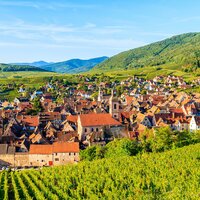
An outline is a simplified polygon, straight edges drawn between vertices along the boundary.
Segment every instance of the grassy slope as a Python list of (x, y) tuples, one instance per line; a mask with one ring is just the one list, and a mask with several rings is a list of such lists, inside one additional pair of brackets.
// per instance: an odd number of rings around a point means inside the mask
[(168, 39), (131, 50), (123, 52), (112, 57), (94, 67), (91, 72), (119, 71), (124, 69), (133, 70), (137, 67), (140, 72), (140, 67), (146, 67), (147, 71), (151, 73), (151, 71), (156, 72), (155, 68), (160, 67), (164, 70), (161, 69), (162, 74), (163, 72), (167, 71), (168, 74), (171, 71), (182, 75), (181, 70), (181, 66), (188, 65), (193, 65), (195, 58), (194, 52), (200, 49), (200, 33), (187, 33), (189, 34), (184, 34), (172, 37)]
[[(40, 195), (49, 199), (50, 195), (55, 199), (62, 196), (62, 198), (66, 199), (164, 199), (168, 200), (175, 199), (199, 199), (199, 195), (200, 187), (199, 183), (200, 171), (200, 144), (197, 144), (162, 153), (143, 154), (136, 157), (122, 157), (110, 159), (106, 159), (89, 162), (82, 162), (75, 166), (70, 166), (70, 165), (58, 167), (47, 168), (40, 170), (27, 170), (19, 172), (15, 172), (14, 177), (19, 176), (23, 180), (28, 176), (40, 191)], [(32, 186), (29, 188), (30, 184), (25, 181), (25, 186), (30, 189), (26, 190), (31, 192)], [(13, 195), (11, 190), (8, 195)], [(17, 184), (18, 189), (20, 190), (19, 184)], [(42, 183), (44, 187), (40, 187)], [(38, 194), (36, 192), (33, 196)]]

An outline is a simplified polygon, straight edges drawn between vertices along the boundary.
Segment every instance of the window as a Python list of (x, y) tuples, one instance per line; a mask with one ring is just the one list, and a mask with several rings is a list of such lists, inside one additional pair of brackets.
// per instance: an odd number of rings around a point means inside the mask
[(117, 109), (117, 104), (114, 104), (114, 109)]
[(59, 161), (59, 158), (55, 158), (55, 161)]
[(98, 130), (100, 129), (96, 128), (96, 132), (100, 131)]
[(71, 153), (69, 153), (69, 156), (71, 156)]
[(91, 128), (91, 132), (95, 131), (93, 130), (95, 129)]
[(85, 132), (87, 132), (87, 128), (85, 128)]
[(55, 156), (57, 156), (57, 153), (55, 153)]

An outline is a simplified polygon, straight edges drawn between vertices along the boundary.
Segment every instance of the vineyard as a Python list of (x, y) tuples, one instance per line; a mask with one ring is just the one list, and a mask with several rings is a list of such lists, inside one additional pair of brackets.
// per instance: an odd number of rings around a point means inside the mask
[(57, 167), (45, 168), (38, 170), (30, 169), (32, 170), (14, 171), (5, 171), (0, 173), (0, 198), (5, 200), (10, 199), (36, 199), (41, 200), (46, 199), (50, 200), (63, 199), (121, 199), (191, 199), (195, 200), (200, 198), (200, 144), (196, 144), (163, 153), (142, 154), (135, 157), (121, 157), (117, 159), (105, 159), (88, 162), (83, 162), (76, 165), (72, 165)]

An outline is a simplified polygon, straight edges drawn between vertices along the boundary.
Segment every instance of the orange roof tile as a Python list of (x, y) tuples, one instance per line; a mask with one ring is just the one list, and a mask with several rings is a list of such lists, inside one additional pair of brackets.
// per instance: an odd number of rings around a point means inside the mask
[(113, 118), (112, 118), (110, 114), (106, 113), (102, 113), (96, 114), (97, 113), (92, 113), (90, 114), (81, 114), (80, 116), (80, 120), (83, 127), (94, 126), (98, 126), (115, 125), (121, 125), (121, 123)]
[(27, 115), (23, 116), (21, 120), (22, 120), (23, 123), (25, 123), (25, 125), (35, 127), (39, 125), (39, 117), (37, 116), (32, 116)]
[(71, 152), (78, 153), (79, 151), (79, 143), (77, 142), (55, 142), (57, 143), (53, 143), (53, 145), (38, 145), (32, 144), (30, 145), (30, 149), (29, 154), (45, 154), (60, 153), (64, 153)]
[(53, 150), (53, 145), (36, 145), (32, 144), (31, 143), (30, 148), (29, 154), (52, 154)]
[(70, 115), (68, 116), (67, 117), (67, 121), (75, 123), (77, 123), (78, 117), (78, 115)]
[(55, 142), (57, 143), (53, 143), (53, 152), (56, 153), (63, 153), (72, 152), (76, 153), (74, 152), (78, 153), (79, 151), (79, 143), (77, 142)]

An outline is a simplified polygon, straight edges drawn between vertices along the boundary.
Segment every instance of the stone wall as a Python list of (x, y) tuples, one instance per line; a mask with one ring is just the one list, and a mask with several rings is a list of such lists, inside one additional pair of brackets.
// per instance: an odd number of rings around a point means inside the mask
[(29, 154), (27, 153), (17, 153), (15, 154), (4, 154), (0, 155), (0, 165), (5, 166), (10, 166), (14, 167), (23, 166), (29, 166)]
[(37, 154), (21, 153), (18, 153), (14, 154), (4, 154), (0, 155), (0, 166), (22, 167), (29, 166), (44, 166), (57, 165), (61, 165), (69, 163), (73, 163), (75, 161), (79, 161), (79, 153), (67, 153), (49, 154)]

